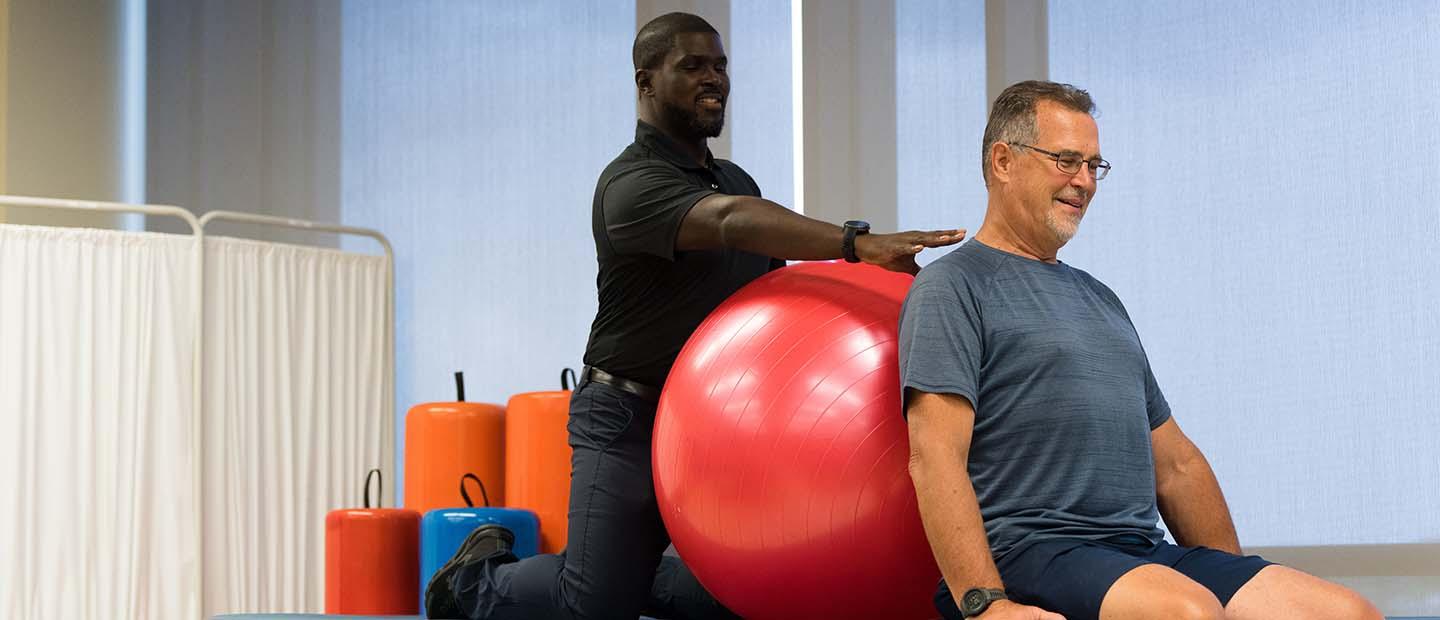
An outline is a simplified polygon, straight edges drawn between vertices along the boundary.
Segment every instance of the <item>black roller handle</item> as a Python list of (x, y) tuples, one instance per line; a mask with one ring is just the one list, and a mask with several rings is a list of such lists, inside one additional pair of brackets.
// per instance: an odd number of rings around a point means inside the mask
[(367, 474), (364, 487), (362, 491), (364, 506), (367, 509), (372, 508), (370, 494), (370, 481), (373, 476), (377, 480), (377, 497), (374, 508), (380, 508), (380, 503), (383, 499), (383, 476), (379, 468), (369, 470)]
[(473, 479), (479, 486), (484, 506), (488, 508), (491, 504), (483, 482), (480, 478), (472, 473), (468, 473), (461, 477), (460, 486), (460, 490), (462, 497), (466, 503), (467, 507), (475, 507), (474, 503), (469, 494), (465, 484), (466, 480)]

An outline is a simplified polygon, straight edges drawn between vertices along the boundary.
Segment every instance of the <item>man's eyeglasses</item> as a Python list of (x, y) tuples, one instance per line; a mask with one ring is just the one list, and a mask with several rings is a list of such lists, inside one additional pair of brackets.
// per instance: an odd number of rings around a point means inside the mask
[(1111, 167), (1107, 161), (1097, 157), (1089, 160), (1082, 159), (1078, 154), (1070, 153), (1061, 154), (1041, 149), (1031, 145), (1021, 143), (1009, 142), (1011, 146), (1026, 148), (1046, 156), (1055, 161), (1057, 168), (1064, 173), (1073, 175), (1080, 171), (1082, 164), (1087, 164), (1096, 180), (1104, 179)]

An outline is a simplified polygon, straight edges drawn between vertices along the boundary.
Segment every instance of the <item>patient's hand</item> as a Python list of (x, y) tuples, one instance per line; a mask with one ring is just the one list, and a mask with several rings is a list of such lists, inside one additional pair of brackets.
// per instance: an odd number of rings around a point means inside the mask
[(1024, 605), (1007, 600), (1000, 600), (992, 603), (983, 614), (972, 617), (978, 620), (1065, 620), (1064, 616), (1035, 607)]

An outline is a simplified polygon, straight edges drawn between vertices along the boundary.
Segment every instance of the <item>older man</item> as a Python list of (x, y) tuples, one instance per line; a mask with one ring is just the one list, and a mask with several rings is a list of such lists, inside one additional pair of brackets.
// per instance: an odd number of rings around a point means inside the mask
[[(1381, 616), (1369, 602), (1344, 587), (1242, 553), (1228, 509), (1208, 461), (1181, 431), (1152, 373), (1139, 338), (1119, 298), (1095, 277), (1057, 260), (1057, 253), (1074, 235), (1109, 165), (1101, 156), (1093, 103), (1086, 91), (1050, 82), (1021, 82), (1005, 90), (995, 101), (981, 147), (983, 173), (989, 192), (987, 215), (975, 239), (926, 267), (915, 280), (902, 313), (900, 354), (911, 445), (911, 470), (927, 535), (944, 577), (935, 602), (946, 618), (1109, 620), (1152, 619), (1375, 619)], [(1157, 519), (1162, 515), (1179, 546), (1164, 541)]]

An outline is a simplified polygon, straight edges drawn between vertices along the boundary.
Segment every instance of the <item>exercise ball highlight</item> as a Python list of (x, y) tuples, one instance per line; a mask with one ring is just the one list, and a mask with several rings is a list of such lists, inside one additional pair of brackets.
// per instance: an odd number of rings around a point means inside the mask
[(897, 327), (900, 308), (913, 277), (867, 265), (811, 261), (779, 269), (748, 284), (717, 308), (687, 341), (669, 375), (658, 408), (653, 440), (654, 478), (662, 516), (679, 554), (704, 586), (731, 610), (750, 620), (849, 618), (921, 619), (938, 617), (932, 599), (940, 576), (924, 533), (908, 468), (908, 434), (902, 413), (897, 353)]

